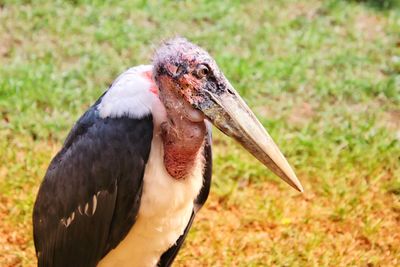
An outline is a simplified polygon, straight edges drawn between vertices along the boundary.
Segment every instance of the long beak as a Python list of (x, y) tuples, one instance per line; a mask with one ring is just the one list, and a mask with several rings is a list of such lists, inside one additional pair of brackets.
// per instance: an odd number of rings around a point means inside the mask
[(206, 91), (210, 98), (209, 104), (200, 108), (203, 112), (214, 125), (224, 133), (238, 141), (241, 145), (260, 161), (282, 179), (298, 191), (303, 192), (303, 188), (296, 175), (279, 149), (270, 136), (244, 101), (226, 80), (227, 90), (219, 94), (208, 91)]

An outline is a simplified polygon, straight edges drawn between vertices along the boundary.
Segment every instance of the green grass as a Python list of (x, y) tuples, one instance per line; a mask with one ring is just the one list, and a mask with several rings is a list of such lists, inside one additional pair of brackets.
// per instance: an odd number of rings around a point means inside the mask
[(131, 66), (150, 62), (154, 50), (161, 41), (180, 34), (209, 50), (230, 81), (248, 102), (293, 165), (306, 190), (302, 196), (283, 183), (231, 140), (214, 130), (214, 178), (211, 197), (199, 215), (177, 260), (177, 266), (396, 266), (400, 263), (400, 6), (398, 1), (343, 1), (289, 0), (240, 2), (192, 1), (106, 1), (0, 1), (0, 266), (33, 266), (35, 262), (31, 230), (31, 211), (36, 192), (50, 160), (60, 147), (71, 126), (87, 107), (92, 104), (119, 73)]

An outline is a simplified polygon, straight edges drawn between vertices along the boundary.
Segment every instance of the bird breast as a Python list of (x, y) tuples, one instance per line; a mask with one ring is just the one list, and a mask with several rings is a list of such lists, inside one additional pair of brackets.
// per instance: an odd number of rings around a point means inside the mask
[[(136, 222), (124, 240), (101, 261), (99, 266), (155, 266), (163, 253), (174, 244), (183, 233), (190, 219), (193, 209), (193, 202), (199, 193), (203, 183), (203, 176), (204, 160), (202, 149), (198, 151), (194, 165), (190, 175), (187, 179), (177, 180), (170, 176), (164, 165), (164, 152), (163, 143), (160, 130), (155, 127), (150, 155), (145, 171), (144, 178), (143, 190), (140, 207)], [(156, 118), (154, 122), (159, 123)]]

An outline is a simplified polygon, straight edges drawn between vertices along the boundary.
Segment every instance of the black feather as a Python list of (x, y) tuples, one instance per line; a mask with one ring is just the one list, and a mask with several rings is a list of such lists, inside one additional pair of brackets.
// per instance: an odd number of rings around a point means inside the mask
[(52, 267), (73, 266), (92, 267), (125, 237), (134, 223), (139, 209), (144, 170), (150, 152), (153, 129), (152, 117), (149, 115), (141, 119), (132, 119), (127, 117), (102, 119), (97, 115), (96, 106), (92, 106), (79, 120), (69, 134), (62, 149), (53, 159), (42, 183), (35, 203), (33, 215), (34, 239), (39, 266)]

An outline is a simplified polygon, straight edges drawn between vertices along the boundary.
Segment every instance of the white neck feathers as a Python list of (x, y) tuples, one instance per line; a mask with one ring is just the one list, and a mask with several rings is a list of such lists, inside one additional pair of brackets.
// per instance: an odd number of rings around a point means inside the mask
[(101, 118), (105, 118), (109, 117), (114, 118), (125, 116), (132, 118), (139, 119), (151, 113), (153, 101), (159, 98), (150, 90), (154, 84), (145, 74), (151, 72), (154, 66), (150, 65), (141, 65), (139, 66), (133, 67), (122, 73), (113, 83), (103, 97), (97, 108)]

